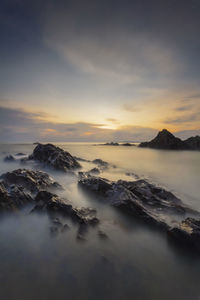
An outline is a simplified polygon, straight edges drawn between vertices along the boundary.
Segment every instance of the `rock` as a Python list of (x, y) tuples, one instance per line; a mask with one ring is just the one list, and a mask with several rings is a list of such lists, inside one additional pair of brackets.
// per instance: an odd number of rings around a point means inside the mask
[(79, 161), (86, 162), (92, 162), (89, 160), (78, 157), (74, 156), (75, 159)]
[(159, 132), (157, 136), (152, 140), (149, 142), (144, 142), (139, 145), (139, 147), (143, 147), (159, 149), (176, 150), (183, 150), (188, 149), (188, 146), (180, 139), (176, 137), (166, 129), (163, 129), (163, 130)]
[(20, 208), (25, 205), (27, 204), (31, 204), (34, 201), (32, 196), (21, 186), (18, 186), (13, 184), (8, 187), (8, 194), (10, 199), (15, 206), (15, 207)]
[(58, 196), (49, 192), (45, 191), (40, 191), (36, 196), (35, 200), (36, 204), (33, 210), (31, 211), (36, 212), (34, 211), (42, 212), (46, 212), (50, 214), (58, 214), (69, 217), (76, 222), (80, 224), (91, 225), (96, 225), (99, 221), (97, 217), (96, 219), (96, 210), (88, 208), (73, 208), (72, 204), (67, 200), (66, 199), (62, 199)]
[(11, 200), (7, 191), (3, 182), (0, 182), (0, 210), (1, 214), (3, 212), (10, 211), (14, 211), (16, 210), (16, 206), (14, 204)]
[(7, 155), (4, 159), (5, 162), (14, 162), (15, 160), (14, 156), (12, 155)]
[(90, 170), (89, 169), (88, 173), (95, 174), (100, 174), (100, 170), (98, 168), (94, 168)]
[(100, 159), (96, 159), (91, 162), (95, 164), (99, 166), (98, 167), (108, 168), (109, 167), (109, 163), (104, 161)]
[(65, 172), (79, 168), (81, 168), (81, 166), (75, 158), (68, 152), (67, 152), (60, 148), (55, 146), (52, 144), (38, 144), (31, 155), (28, 158), (40, 162), (56, 170), (64, 171)]
[(99, 238), (104, 240), (107, 239), (108, 239), (108, 238), (107, 234), (102, 231), (103, 230), (98, 230), (98, 234)]
[(161, 188), (151, 184), (144, 180), (130, 181), (124, 181), (120, 180), (116, 182), (111, 182), (106, 179), (89, 175), (84, 175), (79, 181), (79, 185), (85, 189), (95, 193), (107, 200), (109, 204), (119, 209), (124, 212), (137, 217), (141, 218), (146, 221), (150, 222), (165, 228), (169, 228), (174, 220), (174, 218), (177, 214), (184, 217), (187, 212), (189, 213), (192, 211), (184, 205), (181, 200), (171, 193)]
[(170, 237), (174, 238), (176, 240), (185, 244), (186, 245), (191, 245), (195, 247), (199, 250), (200, 250), (200, 219), (198, 220), (197, 220), (193, 218), (187, 218), (175, 227), (170, 229), (168, 232)]
[[(103, 145), (112, 146), (119, 146), (119, 143), (115, 142), (111, 142), (107, 143), (103, 144)], [(102, 144), (101, 143), (101, 145), (102, 145)]]
[(187, 145), (188, 149), (193, 150), (200, 150), (200, 136), (195, 136), (197, 137), (191, 137), (184, 141), (185, 144)]
[(17, 156), (23, 156), (27, 154), (23, 153), (20, 152), (15, 155)]
[(48, 189), (46, 190), (58, 189), (62, 189), (61, 185), (57, 182), (52, 179), (47, 173), (40, 171), (36, 171), (25, 169), (18, 169), (11, 172), (8, 172), (0, 176), (0, 178), (4, 180), (5, 184), (8, 189), (10, 185), (14, 184), (19, 187), (19, 186), (32, 193), (38, 192), (39, 190)]
[(124, 143), (120, 145), (124, 146), (135, 146), (133, 144), (127, 143)]

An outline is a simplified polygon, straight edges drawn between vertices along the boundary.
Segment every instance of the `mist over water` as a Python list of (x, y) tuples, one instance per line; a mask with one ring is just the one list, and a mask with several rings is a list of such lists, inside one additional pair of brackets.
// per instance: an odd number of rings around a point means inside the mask
[[(45, 215), (28, 214), (28, 208), (16, 215), (3, 216), (0, 220), (0, 286), (1, 298), (7, 300), (26, 299), (60, 299), (114, 299), (149, 299), (162, 299), (167, 300), (171, 299), (196, 300), (200, 298), (199, 286), (200, 268), (200, 258), (171, 243), (163, 232), (136, 221), (132, 218), (127, 217), (105, 203), (98, 201), (97, 197), (86, 194), (77, 187), (77, 177), (46, 170), (50, 175), (63, 185), (65, 190), (59, 194), (69, 199), (75, 206), (88, 206), (96, 208), (100, 223), (99, 228), (109, 236), (107, 240), (100, 239), (97, 233), (98, 229), (90, 227), (86, 235), (86, 242), (81, 242), (76, 239), (77, 225), (72, 223), (69, 219), (65, 220), (70, 225), (70, 230), (64, 233), (52, 236), (49, 229), (51, 220)], [(114, 166), (99, 175), (112, 180), (122, 179), (135, 180), (134, 174), (166, 188), (181, 198), (184, 203), (200, 211), (200, 187), (199, 183), (200, 165), (200, 152), (184, 151), (162, 151), (133, 147), (95, 146), (91, 144), (77, 144), (59, 144), (60, 147), (76, 156), (91, 160), (101, 158)], [(4, 162), (3, 159), (7, 153), (14, 154), (21, 152), (29, 155), (35, 146), (28, 144), (14, 145), (0, 145), (0, 174), (20, 167), (33, 168), (29, 165), (21, 165), (17, 162)], [(84, 171), (95, 167), (90, 163), (81, 162)], [(132, 177), (126, 175), (127, 172), (134, 173)]]

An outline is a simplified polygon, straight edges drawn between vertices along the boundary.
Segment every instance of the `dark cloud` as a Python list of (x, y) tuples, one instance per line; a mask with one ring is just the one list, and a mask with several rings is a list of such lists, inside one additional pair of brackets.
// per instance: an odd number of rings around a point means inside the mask
[(191, 111), (191, 109), (195, 106), (192, 104), (190, 105), (188, 105), (180, 106), (176, 108), (175, 107), (175, 111)]

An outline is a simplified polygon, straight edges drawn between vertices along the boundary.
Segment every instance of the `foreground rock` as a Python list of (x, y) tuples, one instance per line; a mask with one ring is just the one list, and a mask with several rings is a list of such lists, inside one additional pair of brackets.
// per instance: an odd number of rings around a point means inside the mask
[(184, 217), (186, 213), (195, 213), (191, 210), (184, 205), (181, 200), (171, 193), (163, 189), (164, 188), (157, 187), (149, 183), (144, 180), (130, 181), (124, 181), (120, 180), (116, 182), (112, 182), (106, 179), (89, 175), (82, 174), (79, 181), (79, 185), (88, 190), (96, 193), (107, 201), (112, 205), (127, 213), (163, 227), (170, 228), (170, 227), (174, 220), (174, 215), (178, 215)]
[(0, 196), (0, 211), (4, 211), (17, 210), (26, 204), (34, 203), (34, 194), (43, 189), (49, 190), (62, 189), (61, 185), (56, 182), (46, 173), (39, 171), (35, 171), (23, 169), (18, 169), (11, 172), (8, 172), (0, 176), (1, 180), (0, 185), (1, 189)]
[(184, 141), (176, 137), (166, 129), (163, 129), (163, 130), (159, 132), (157, 136), (152, 140), (149, 142), (144, 142), (139, 145), (139, 147), (148, 148), (160, 149), (173, 150), (200, 150), (200, 136), (192, 137)]
[(177, 240), (187, 245), (189, 244), (190, 245), (195, 246), (199, 251), (200, 249), (200, 219), (198, 220), (197, 220), (193, 218), (186, 218), (185, 220), (181, 222), (178, 226), (173, 228), (168, 231), (170, 237), (172, 237)]
[(12, 202), (6, 189), (3, 182), (0, 182), (0, 212), (13, 211), (16, 209), (16, 208), (13, 202)]
[(38, 144), (31, 155), (30, 155), (28, 159), (30, 160), (34, 160), (44, 164), (45, 165), (51, 167), (56, 170), (65, 171), (63, 172), (71, 171), (78, 168), (81, 168), (81, 166), (75, 158), (68, 152), (67, 152), (60, 148), (55, 146), (52, 144)]
[(56, 189), (60, 189), (62, 188), (60, 184), (52, 179), (47, 173), (40, 171), (36, 171), (25, 169), (18, 169), (11, 172), (7, 172), (7, 173), (1, 175), (0, 178), (5, 182), (6, 186), (7, 187), (8, 187), (13, 184), (19, 187), (19, 186), (26, 190), (32, 192), (30, 193), (35, 193), (41, 190), (45, 189), (49, 190)]
[(96, 216), (96, 210), (89, 208), (73, 208), (73, 206), (66, 200), (61, 198), (55, 194), (45, 191), (40, 191), (35, 198), (36, 204), (33, 210), (33, 212), (46, 212), (50, 214), (58, 214), (69, 217), (80, 224), (91, 225), (96, 225), (99, 221)]

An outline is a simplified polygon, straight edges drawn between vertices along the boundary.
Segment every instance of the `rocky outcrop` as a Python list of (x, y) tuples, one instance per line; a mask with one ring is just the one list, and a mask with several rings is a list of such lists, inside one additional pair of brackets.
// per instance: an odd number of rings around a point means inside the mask
[(130, 181), (124, 181), (120, 180), (116, 182), (112, 182), (106, 179), (89, 175), (85, 175), (83, 174), (79, 181), (79, 185), (89, 191), (94, 192), (105, 199), (110, 204), (115, 207), (119, 208), (120, 210), (132, 215), (143, 219), (147, 221), (166, 228), (170, 227), (174, 220), (174, 216), (178, 214), (180, 216), (184, 217), (186, 213), (194, 212), (187, 207), (182, 203), (183, 202), (170, 192), (165, 190), (162, 188), (153, 185), (144, 180)]
[(32, 193), (35, 193), (41, 190), (46, 189), (44, 190), (60, 189), (62, 188), (60, 184), (52, 179), (47, 173), (40, 171), (36, 171), (25, 169), (18, 169), (11, 172), (7, 172), (7, 173), (1, 175), (0, 177), (5, 183), (7, 188), (9, 188), (9, 186), (13, 184), (26, 190)]
[(58, 214), (69, 217), (80, 224), (91, 225), (96, 225), (99, 221), (96, 216), (96, 210), (89, 208), (73, 208), (72, 204), (67, 200), (66, 199), (62, 199), (58, 196), (49, 192), (45, 191), (40, 191), (36, 196), (35, 200), (36, 204), (32, 212), (46, 212), (50, 214)]
[(183, 150), (188, 149), (187, 145), (180, 139), (176, 137), (166, 129), (163, 129), (163, 130), (159, 132), (157, 136), (152, 140), (149, 142), (144, 142), (139, 145), (139, 147), (152, 148), (159, 149), (178, 150)]
[(200, 136), (195, 136), (197, 137), (191, 137), (184, 141), (185, 144), (187, 145), (188, 149), (193, 150), (200, 150)]
[(7, 172), (0, 177), (2, 180), (0, 183), (0, 190), (1, 188), (0, 197), (0, 211), (4, 211), (17, 210), (26, 204), (30, 204), (34, 202), (34, 194), (43, 189), (49, 190), (62, 189), (61, 185), (56, 182), (46, 173), (39, 171), (35, 171), (23, 169), (18, 169), (11, 172)]
[(16, 207), (12, 201), (11, 200), (7, 191), (3, 182), (0, 182), (0, 212), (13, 211), (17, 208)]
[(31, 155), (29, 156), (29, 160), (34, 160), (39, 162), (56, 170), (67, 172), (67, 171), (71, 171), (78, 168), (81, 168), (81, 166), (75, 158), (68, 152), (67, 152), (60, 148), (55, 146), (52, 144), (38, 144)]
[(200, 219), (198, 220), (197, 220), (193, 218), (186, 218), (185, 220), (180, 223), (180, 224), (173, 228), (168, 231), (170, 237), (171, 237), (180, 242), (181, 242), (186, 245), (191, 245), (200, 250)]
[(159, 132), (157, 136), (152, 140), (149, 142), (144, 142), (140, 143), (139, 147), (148, 148), (160, 149), (173, 150), (200, 150), (200, 136), (192, 137), (185, 140), (184, 141), (176, 137), (166, 129), (163, 129), (163, 130)]

